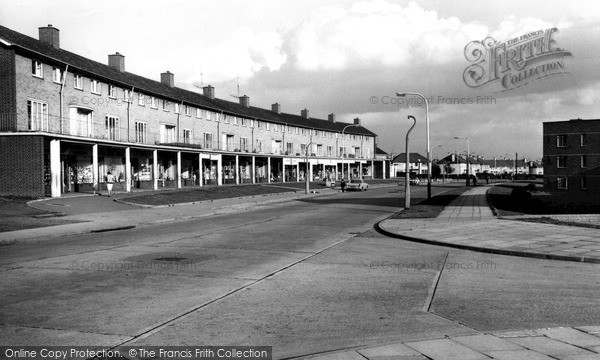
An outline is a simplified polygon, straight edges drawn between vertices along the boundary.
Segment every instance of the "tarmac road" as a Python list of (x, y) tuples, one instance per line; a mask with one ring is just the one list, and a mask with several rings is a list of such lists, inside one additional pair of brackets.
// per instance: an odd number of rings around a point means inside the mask
[[(0, 253), (0, 282), (4, 290), (0, 294), (0, 337), (7, 344), (67, 345), (265, 345), (274, 347), (275, 358), (293, 357), (338, 349), (448, 336), (469, 335), (488, 330), (534, 328), (546, 326), (578, 326), (599, 324), (600, 291), (597, 265), (520, 258), (469, 252), (403, 241), (383, 236), (372, 231), (373, 224), (397, 211), (402, 202), (400, 189), (393, 187), (252, 207), (247, 210), (120, 231), (55, 238), (3, 247)], [(413, 195), (424, 194), (425, 187), (414, 187)]]

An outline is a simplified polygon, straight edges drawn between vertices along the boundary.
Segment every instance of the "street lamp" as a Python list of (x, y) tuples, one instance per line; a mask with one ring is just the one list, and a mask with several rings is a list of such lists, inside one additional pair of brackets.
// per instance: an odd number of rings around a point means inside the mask
[(309, 166), (310, 168), (309, 159), (309, 153), (310, 147), (313, 143), (311, 137), (311, 142), (307, 145), (305, 154), (306, 160), (306, 164), (305, 183), (305, 193), (308, 194), (310, 193), (310, 188), (309, 177), (310, 171)]
[[(434, 158), (433, 153), (433, 149), (435, 148), (442, 147), (441, 143), (440, 145), (438, 145), (431, 147), (431, 157), (433, 161)], [(439, 167), (439, 163), (437, 166)]]
[(409, 92), (405, 92), (403, 93), (395, 93), (399, 97), (404, 97), (408, 95), (412, 95), (421, 97), (425, 101), (426, 109), (426, 135), (427, 157), (427, 195), (429, 200), (431, 197), (431, 160), (430, 153), (429, 126), (428, 101), (426, 97), (419, 93)]
[(341, 134), (342, 138), (342, 151), (340, 151), (341, 162), (342, 168), (342, 181), (344, 178), (344, 155), (345, 151), (344, 142), (344, 134), (345, 130), (349, 127), (356, 127), (361, 125), (357, 123), (353, 123), (355, 124), (350, 124), (344, 127)]
[(466, 181), (466, 186), (469, 186), (470, 182), (470, 168), (469, 170), (470, 164), (470, 158), (469, 160), (470, 154), (470, 146), (468, 137), (459, 137), (455, 136), (454, 139), (461, 139), (466, 140), (467, 144), (467, 153), (466, 166), (467, 164), (466, 173), (467, 176)]

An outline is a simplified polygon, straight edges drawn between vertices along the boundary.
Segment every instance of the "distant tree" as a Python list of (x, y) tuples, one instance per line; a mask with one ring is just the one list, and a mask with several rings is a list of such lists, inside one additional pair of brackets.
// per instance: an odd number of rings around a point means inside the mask
[(436, 178), (440, 177), (441, 173), (441, 168), (437, 163), (433, 163), (432, 166), (431, 173), (432, 177)]
[(445, 164), (444, 167), (445, 173), (450, 174), (452, 174), (455, 170), (449, 163), (447, 164)]

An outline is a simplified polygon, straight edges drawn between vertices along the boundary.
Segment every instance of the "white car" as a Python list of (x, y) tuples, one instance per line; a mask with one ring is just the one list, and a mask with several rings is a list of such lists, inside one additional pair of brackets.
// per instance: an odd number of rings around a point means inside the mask
[(420, 183), (420, 179), (418, 178), (413, 178), (409, 180), (409, 184), (412, 185), (419, 185)]
[(360, 179), (353, 179), (355, 180), (350, 180), (346, 185), (346, 190), (367, 191), (368, 187), (367, 183)]

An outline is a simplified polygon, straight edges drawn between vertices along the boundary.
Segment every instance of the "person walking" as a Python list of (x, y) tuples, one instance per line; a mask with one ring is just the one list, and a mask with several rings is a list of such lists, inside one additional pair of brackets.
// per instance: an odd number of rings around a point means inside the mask
[(113, 183), (115, 182), (115, 178), (110, 171), (109, 171), (106, 176), (106, 182), (108, 195), (109, 197), (112, 195)]
[(342, 178), (341, 181), (341, 188), (342, 192), (345, 192), (346, 187), (346, 183), (345, 179)]

